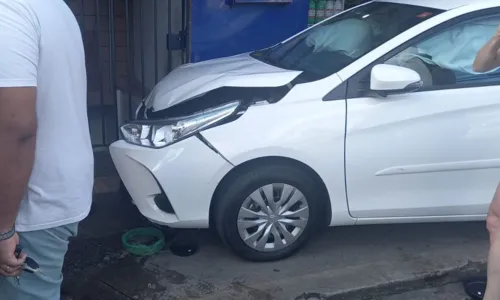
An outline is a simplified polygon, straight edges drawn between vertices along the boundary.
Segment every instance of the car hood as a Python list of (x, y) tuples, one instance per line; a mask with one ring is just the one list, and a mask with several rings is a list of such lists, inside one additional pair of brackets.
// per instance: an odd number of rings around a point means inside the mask
[(151, 108), (155, 111), (162, 110), (204, 94), (212, 90), (222, 87), (277, 87), (285, 85), (290, 82), (302, 72), (283, 69), (266, 64), (253, 58), (248, 53), (244, 54), (197, 63), (187, 64), (177, 68), (162, 79), (155, 87), (149, 96), (145, 99), (145, 104), (148, 109)]

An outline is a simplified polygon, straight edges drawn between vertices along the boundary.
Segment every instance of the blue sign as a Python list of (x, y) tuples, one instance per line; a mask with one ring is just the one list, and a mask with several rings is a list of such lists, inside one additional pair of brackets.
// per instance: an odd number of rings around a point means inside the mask
[(232, 0), (234, 4), (235, 3), (271, 3), (291, 3), (294, 1), (292, 0)]
[(230, 5), (227, 0), (206, 0), (200, 1), (192, 1), (190, 40), (190, 61), (195, 62), (238, 54), (268, 47), (282, 41), (307, 28), (309, 0), (285, 0), (292, 3), (284, 5), (267, 5), (274, 1), (254, 0), (232, 0), (241, 3), (255, 3), (251, 5)]

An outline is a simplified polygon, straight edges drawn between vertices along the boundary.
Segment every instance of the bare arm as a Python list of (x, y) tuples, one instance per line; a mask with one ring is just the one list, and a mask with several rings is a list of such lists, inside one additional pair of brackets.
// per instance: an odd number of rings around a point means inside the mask
[(480, 50), (475, 59), (473, 66), (473, 70), (476, 72), (487, 72), (499, 67), (500, 67), (500, 26), (498, 30), (492, 39)]
[(21, 1), (0, 1), (0, 11), (2, 11), (2, 18), (0, 18), (0, 51), (0, 232), (8, 232), (15, 223), (21, 201), (26, 190), (29, 178), (33, 167), (37, 126), (36, 109), (37, 81), (39, 53), (39, 42), (40, 38), (38, 22), (30, 8)]
[(11, 229), (16, 219), (21, 199), (23, 198), (31, 172), (34, 160), (36, 128), (36, 115), (35, 111), (36, 88), (30, 87), (18, 87), (14, 88), (0, 88), (0, 164), (1, 168), (0, 177), (0, 232), (6, 232)]

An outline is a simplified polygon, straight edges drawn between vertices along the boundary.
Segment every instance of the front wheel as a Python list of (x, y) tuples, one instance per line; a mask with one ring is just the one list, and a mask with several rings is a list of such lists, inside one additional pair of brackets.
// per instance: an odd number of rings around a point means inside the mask
[(323, 221), (325, 205), (319, 184), (313, 180), (309, 173), (299, 168), (289, 164), (274, 164), (258, 166), (237, 173), (232, 181), (225, 186), (226, 190), (218, 198), (215, 213), (215, 221), (218, 232), (224, 242), (237, 254), (245, 259), (253, 261), (270, 261), (282, 259), (291, 255), (305, 245), (308, 240)]

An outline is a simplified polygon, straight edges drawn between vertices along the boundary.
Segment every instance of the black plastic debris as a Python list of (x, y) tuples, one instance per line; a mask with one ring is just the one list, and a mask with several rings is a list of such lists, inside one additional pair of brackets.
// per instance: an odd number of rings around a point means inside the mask
[(189, 243), (185, 242), (174, 242), (170, 247), (170, 251), (175, 255), (182, 257), (185, 257), (193, 255), (198, 251), (198, 246), (196, 243), (192, 242)]
[(484, 298), (485, 290), (486, 292), (487, 278), (485, 277), (477, 277), (479, 278), (474, 278), (466, 280), (464, 283), (464, 289), (468, 296), (475, 300), (480, 300)]

